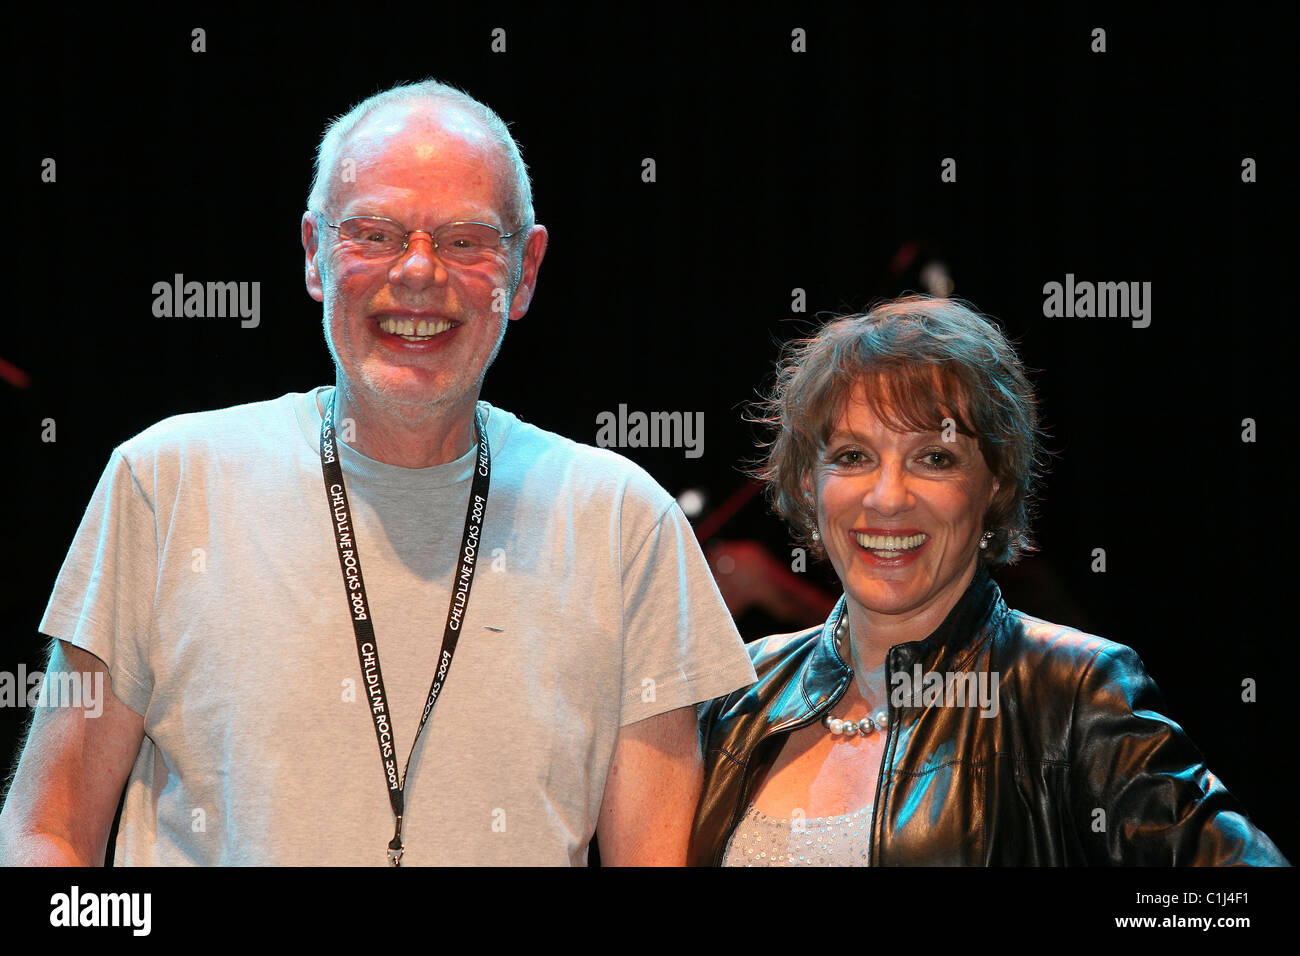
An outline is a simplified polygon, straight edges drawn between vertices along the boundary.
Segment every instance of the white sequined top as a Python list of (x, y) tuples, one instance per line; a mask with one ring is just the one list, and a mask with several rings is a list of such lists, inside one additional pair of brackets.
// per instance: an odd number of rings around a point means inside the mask
[(872, 811), (871, 804), (853, 813), (829, 817), (782, 819), (769, 817), (751, 804), (730, 839), (722, 861), (722, 866), (869, 866)]

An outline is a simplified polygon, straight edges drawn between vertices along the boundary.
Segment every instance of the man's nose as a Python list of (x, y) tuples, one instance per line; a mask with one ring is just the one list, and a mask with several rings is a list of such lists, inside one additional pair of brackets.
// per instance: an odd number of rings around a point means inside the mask
[(445, 266), (437, 255), (432, 237), (429, 233), (417, 230), (412, 232), (407, 238), (407, 246), (389, 270), (392, 283), (415, 287), (446, 283), (447, 279)]

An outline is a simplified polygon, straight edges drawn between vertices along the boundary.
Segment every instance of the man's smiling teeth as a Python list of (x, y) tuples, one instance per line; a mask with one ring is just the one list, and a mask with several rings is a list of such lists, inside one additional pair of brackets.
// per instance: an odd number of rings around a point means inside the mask
[(383, 331), (409, 339), (416, 339), (427, 338), (445, 331), (451, 328), (453, 323), (449, 320), (421, 320), (384, 318), (378, 324)]
[(888, 559), (900, 556), (903, 552), (915, 549), (924, 543), (928, 539), (928, 535), (921, 533), (908, 536), (878, 535), (871, 535), (860, 533), (853, 533), (859, 545), (876, 553), (878, 557)]

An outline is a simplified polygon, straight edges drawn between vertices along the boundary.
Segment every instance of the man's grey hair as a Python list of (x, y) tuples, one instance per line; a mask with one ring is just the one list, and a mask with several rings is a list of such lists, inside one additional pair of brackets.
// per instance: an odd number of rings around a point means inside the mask
[(510, 133), (507, 125), (492, 109), (461, 90), (431, 78), (420, 82), (397, 85), (363, 100), (328, 124), (316, 152), (313, 180), (308, 200), (308, 209), (325, 212), (331, 195), (331, 178), (336, 165), (340, 148), (354, 129), (370, 114), (381, 107), (393, 105), (450, 103), (460, 108), (480, 122), (496, 139), (513, 171), (513, 180), (505, 211), (513, 221), (501, 224), (507, 232), (529, 228), (535, 223), (530, 179), (518, 145)]

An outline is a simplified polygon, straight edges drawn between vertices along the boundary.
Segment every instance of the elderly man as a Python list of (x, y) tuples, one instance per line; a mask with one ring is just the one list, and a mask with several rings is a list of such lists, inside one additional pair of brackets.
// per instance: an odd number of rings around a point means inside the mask
[(478, 398), (509, 321), (528, 311), (548, 237), (534, 221), (528, 177), (517, 147), (498, 116), (469, 96), (431, 81), (388, 91), (360, 104), (326, 131), (302, 231), (308, 292), (323, 305), (324, 334), (337, 371), (335, 387), (161, 422), (114, 450), (58, 580), (40, 630), (54, 637), (50, 672), (105, 673), (112, 688), (99, 718), (74, 705), (39, 709), (0, 821), (0, 857), (14, 863), (92, 863), (103, 859), (115, 808), (127, 787), (115, 861), (127, 864), (583, 864), (594, 831), (605, 863), (681, 864), (702, 776), (693, 705), (753, 681), (753, 671), (683, 516), (667, 493), (627, 460), (544, 432)]

